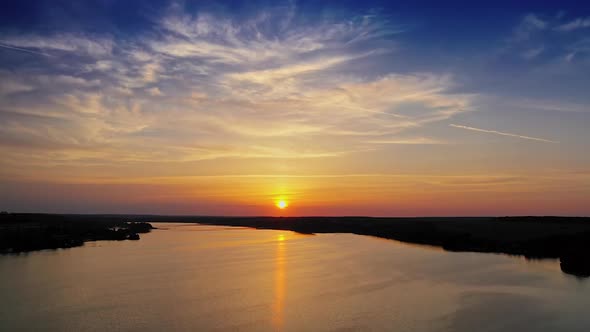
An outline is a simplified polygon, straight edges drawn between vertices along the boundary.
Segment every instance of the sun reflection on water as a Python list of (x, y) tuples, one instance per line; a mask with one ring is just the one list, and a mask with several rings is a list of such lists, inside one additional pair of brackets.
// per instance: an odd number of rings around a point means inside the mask
[(286, 243), (284, 234), (279, 234), (276, 241), (277, 245), (276, 249), (275, 266), (274, 278), (275, 280), (274, 294), (273, 309), (273, 324), (276, 330), (282, 330), (284, 323), (284, 311), (285, 289), (286, 264), (285, 259)]

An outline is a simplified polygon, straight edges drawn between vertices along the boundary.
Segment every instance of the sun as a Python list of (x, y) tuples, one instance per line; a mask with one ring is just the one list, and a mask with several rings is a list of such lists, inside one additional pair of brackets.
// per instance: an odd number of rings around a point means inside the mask
[(280, 209), (284, 209), (288, 207), (288, 205), (287, 201), (281, 199), (276, 202), (276, 206)]

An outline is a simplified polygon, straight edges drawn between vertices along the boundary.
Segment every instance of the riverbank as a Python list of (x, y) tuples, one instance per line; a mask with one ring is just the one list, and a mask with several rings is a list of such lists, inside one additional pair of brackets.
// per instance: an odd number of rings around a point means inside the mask
[(590, 277), (590, 218), (560, 217), (478, 217), (402, 218), (340, 217), (221, 217), (187, 216), (125, 215), (62, 215), (40, 214), (0, 214), (0, 251), (4, 253), (56, 248), (66, 248), (82, 245), (85, 241), (139, 239), (139, 233), (149, 232), (152, 228), (150, 222), (180, 222), (294, 231), (307, 234), (320, 233), (351, 233), (439, 247), (449, 251), (463, 251), (496, 253), (522, 256), (533, 259), (551, 258), (560, 260), (560, 265), (563, 272), (580, 277)]
[(139, 234), (149, 232), (153, 228), (150, 223), (140, 222), (127, 222), (119, 216), (95, 216), (73, 215), (29, 214), (0, 214), (0, 253), (8, 254), (47, 249), (69, 248), (81, 246), (88, 241), (110, 240), (114, 241), (127, 240), (140, 240)]
[(265, 229), (282, 229), (305, 233), (350, 233), (373, 236), (406, 242), (440, 247), (449, 251), (462, 251), (496, 253), (523, 256), (531, 259), (558, 258), (563, 272), (580, 277), (590, 277), (590, 218), (556, 217), (496, 217), (474, 218), (380, 218), (358, 217), (307, 217), (279, 218), (262, 217), (256, 218), (232, 218), (202, 217), (195, 220), (202, 224), (249, 227)]

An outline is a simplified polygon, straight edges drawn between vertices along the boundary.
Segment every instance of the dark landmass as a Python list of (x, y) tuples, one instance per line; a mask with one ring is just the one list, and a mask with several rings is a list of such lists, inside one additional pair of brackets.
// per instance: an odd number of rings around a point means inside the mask
[(1, 213), (0, 218), (0, 253), (6, 254), (17, 253), (46, 249), (70, 248), (83, 245), (87, 241), (110, 240), (140, 240), (139, 233), (149, 233), (153, 227), (147, 222), (128, 222), (121, 216), (95, 216), (73, 215), (29, 214), (15, 214)]
[[(9, 214), (0, 216), (0, 252), (9, 248), (13, 251), (18, 251), (75, 246), (89, 240), (116, 240), (129, 239), (130, 235), (148, 231), (152, 226), (146, 222), (179, 222), (248, 227), (263, 229), (288, 230), (306, 234), (321, 233), (349, 233), (373, 236), (406, 242), (440, 247), (449, 251), (463, 251), (497, 253), (522, 256), (532, 259), (559, 259), (562, 272), (581, 277), (590, 277), (590, 218), (576, 217), (495, 217), (391, 218), (349, 217), (219, 217), (185, 216), (123, 215), (55, 215), (33, 214)], [(132, 221), (140, 223), (127, 223)]]

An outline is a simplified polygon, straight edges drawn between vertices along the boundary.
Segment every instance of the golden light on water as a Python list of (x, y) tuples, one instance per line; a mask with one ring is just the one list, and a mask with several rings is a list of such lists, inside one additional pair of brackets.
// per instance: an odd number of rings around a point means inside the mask
[(286, 243), (284, 234), (279, 234), (276, 241), (277, 245), (276, 250), (274, 277), (275, 281), (273, 307), (273, 325), (277, 331), (283, 330), (284, 326), (284, 310), (286, 291)]

